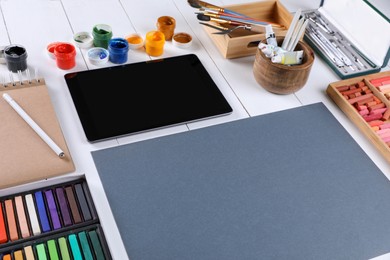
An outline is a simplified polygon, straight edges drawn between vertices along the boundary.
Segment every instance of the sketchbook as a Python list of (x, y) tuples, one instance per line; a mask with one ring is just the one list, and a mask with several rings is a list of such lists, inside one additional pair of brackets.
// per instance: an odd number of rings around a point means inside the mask
[[(37, 78), (32, 80), (4, 83), (0, 84), (0, 163), (1, 167), (0, 184), (0, 189), (40, 180), (72, 172), (75, 170), (74, 164), (51, 101), (46, 84), (43, 78)], [(14, 99), (18, 104), (45, 133), (61, 148), (65, 155), (64, 158), (60, 158), (41, 138), (11, 106), (2, 98), (5, 92)]]
[(311, 259), (322, 260), (369, 259), (390, 252), (390, 185), (389, 181), (324, 105), (319, 103), (249, 118), (92, 152), (93, 158), (129, 257), (133, 260), (146, 259), (170, 260), (215, 259), (233, 260), (240, 259)]

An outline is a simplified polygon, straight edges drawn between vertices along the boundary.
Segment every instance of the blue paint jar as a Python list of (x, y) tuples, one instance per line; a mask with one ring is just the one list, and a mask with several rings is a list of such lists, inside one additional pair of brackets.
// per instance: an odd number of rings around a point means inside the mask
[(122, 38), (114, 38), (109, 41), (108, 47), (109, 55), (109, 59), (112, 63), (121, 64), (127, 62), (128, 56), (129, 45), (126, 39)]

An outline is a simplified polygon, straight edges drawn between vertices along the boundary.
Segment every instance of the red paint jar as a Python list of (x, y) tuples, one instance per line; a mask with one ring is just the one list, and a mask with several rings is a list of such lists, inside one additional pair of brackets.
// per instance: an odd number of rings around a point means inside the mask
[(54, 51), (54, 55), (56, 59), (57, 66), (61, 69), (67, 70), (72, 68), (76, 65), (75, 61), (76, 51), (75, 46), (69, 43), (60, 43), (55, 46)]

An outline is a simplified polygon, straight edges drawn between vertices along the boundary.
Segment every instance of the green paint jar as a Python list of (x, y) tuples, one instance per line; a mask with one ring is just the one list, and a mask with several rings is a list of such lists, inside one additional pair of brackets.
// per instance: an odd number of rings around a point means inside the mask
[(93, 34), (93, 45), (96, 47), (101, 47), (106, 49), (108, 48), (108, 44), (113, 35), (111, 26), (104, 24), (98, 24), (93, 27), (92, 36)]

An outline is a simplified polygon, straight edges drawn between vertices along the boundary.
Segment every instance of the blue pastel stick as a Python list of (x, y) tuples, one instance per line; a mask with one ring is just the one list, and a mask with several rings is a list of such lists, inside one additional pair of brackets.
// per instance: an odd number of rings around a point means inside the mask
[(42, 192), (41, 191), (37, 191), (36, 193), (35, 191), (35, 196), (38, 212), (38, 214), (41, 226), (43, 232), (47, 232), (51, 230), (46, 210), (46, 208), (42, 194)]
[(83, 258), (81, 254), (81, 252), (79, 244), (77, 240), (77, 238), (75, 234), (70, 234), (68, 237), (69, 242), (71, 249), (71, 250), (73, 257), (74, 260), (82, 260)]

